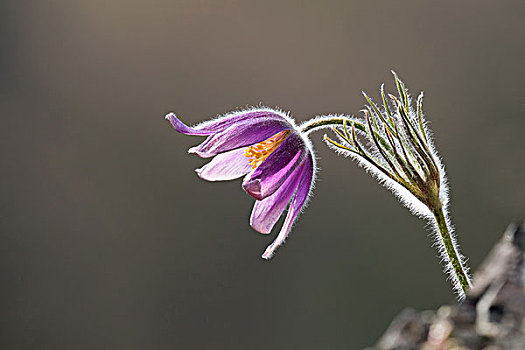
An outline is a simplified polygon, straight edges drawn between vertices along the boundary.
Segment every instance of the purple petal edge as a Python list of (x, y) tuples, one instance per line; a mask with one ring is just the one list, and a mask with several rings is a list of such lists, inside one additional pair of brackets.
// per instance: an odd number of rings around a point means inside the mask
[(256, 201), (251, 214), (250, 221), (250, 225), (257, 231), (264, 234), (270, 233), (272, 229), (281, 216), (297, 188), (304, 171), (304, 167), (297, 167), (294, 171), (274, 194), (260, 201)]
[(213, 132), (209, 130), (199, 130), (188, 126), (178, 119), (176, 115), (173, 113), (168, 113), (165, 118), (165, 119), (169, 120), (175, 130), (180, 133), (188, 135), (193, 135), (206, 136), (212, 134)]
[(222, 131), (234, 124), (242, 121), (260, 117), (264, 117), (268, 119), (280, 120), (289, 123), (289, 121), (281, 114), (279, 112), (268, 109), (254, 109), (234, 113), (230, 113), (220, 117), (204, 122), (193, 127), (191, 127), (185, 124), (172, 112), (168, 113), (164, 118), (170, 121), (175, 130), (183, 134), (189, 135), (206, 136)]
[(313, 155), (309, 154), (302, 165), (304, 168), (302, 176), (296, 192), (294, 198), (293, 198), (284, 223), (277, 237), (267, 248), (261, 257), (267, 260), (271, 258), (278, 247), (284, 243), (290, 232), (293, 224), (301, 211), (304, 205), (312, 187), (314, 168), (312, 156)]

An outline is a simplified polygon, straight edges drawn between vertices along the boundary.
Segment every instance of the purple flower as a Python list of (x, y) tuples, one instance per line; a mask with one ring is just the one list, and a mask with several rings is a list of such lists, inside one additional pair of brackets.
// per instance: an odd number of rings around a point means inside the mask
[(196, 147), (190, 148), (189, 152), (204, 158), (214, 157), (211, 161), (196, 171), (201, 178), (210, 181), (232, 180), (245, 176), (241, 187), (256, 200), (250, 219), (250, 225), (259, 232), (265, 234), (269, 233), (289, 204), (287, 216), (279, 234), (272, 244), (268, 246), (262, 257), (266, 259), (271, 258), (274, 252), (286, 239), (296, 218), (304, 207), (314, 184), (315, 172), (315, 161), (311, 144), (308, 139), (295, 124), (293, 120), (281, 112), (270, 109), (253, 109), (229, 114), (200, 124), (194, 127), (190, 127), (181, 122), (172, 112), (166, 116), (177, 132), (189, 135), (207, 136), (206, 140)]

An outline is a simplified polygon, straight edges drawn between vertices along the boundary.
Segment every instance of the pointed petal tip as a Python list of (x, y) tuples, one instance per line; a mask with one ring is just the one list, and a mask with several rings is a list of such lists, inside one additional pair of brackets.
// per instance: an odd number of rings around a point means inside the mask
[(219, 179), (208, 176), (204, 173), (203, 172), (205, 167), (200, 167), (202, 168), (195, 169), (195, 171), (198, 177), (206, 181), (214, 182), (222, 179)]
[(202, 179), (204, 179), (201, 174), (202, 174), (203, 168), (202, 166), (201, 168), (199, 168), (195, 169), (195, 173)]
[(277, 242), (275, 241), (268, 246), (265, 251), (262, 255), (262, 258), (266, 260), (269, 260), (274, 256), (275, 252), (280, 245), (282, 245), (283, 241), (282, 240)]
[(188, 149), (188, 154), (194, 154), (202, 158), (209, 158), (215, 156), (215, 153), (211, 153), (203, 152), (199, 149), (199, 146), (194, 146), (196, 147), (190, 147), (192, 148)]
[(202, 168), (198, 168), (200, 169), (195, 169), (195, 171), (198, 177), (203, 180), (213, 182), (218, 181), (215, 179), (207, 177), (202, 174)]
[(263, 253), (262, 257), (264, 260), (269, 261), (273, 256), (274, 250), (269, 247), (268, 247), (266, 251)]
[(171, 112), (164, 116), (166, 120), (170, 121), (171, 124), (176, 131), (180, 133), (188, 135), (205, 136), (212, 134), (213, 133), (209, 130), (201, 130), (197, 128), (191, 127), (187, 125), (178, 118), (175, 113)]
[(171, 124), (176, 131), (183, 134), (191, 134), (193, 133), (193, 129), (189, 127), (185, 124), (172, 112), (169, 112), (165, 117), (166, 120), (170, 121)]

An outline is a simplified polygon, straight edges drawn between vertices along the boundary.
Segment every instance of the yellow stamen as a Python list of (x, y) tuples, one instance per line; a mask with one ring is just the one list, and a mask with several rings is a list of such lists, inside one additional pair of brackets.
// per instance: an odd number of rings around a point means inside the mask
[(244, 152), (245, 157), (249, 158), (249, 163), (252, 167), (252, 170), (256, 168), (265, 161), (267, 157), (271, 154), (281, 145), (291, 132), (290, 130), (286, 130), (280, 132), (265, 140), (259, 143), (246, 148)]

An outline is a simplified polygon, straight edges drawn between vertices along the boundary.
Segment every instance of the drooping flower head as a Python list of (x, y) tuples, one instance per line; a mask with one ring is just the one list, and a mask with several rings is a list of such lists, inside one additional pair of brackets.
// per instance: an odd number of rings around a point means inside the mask
[(355, 160), (395, 194), (413, 213), (428, 220), (434, 232), (434, 237), (447, 273), (460, 300), (464, 298), (471, 285), (465, 260), (460, 252), (448, 214), (448, 188), (444, 168), (433, 144), (430, 130), (423, 115), (422, 104), (422, 94), (418, 97), (415, 108), (404, 84), (393, 71), (399, 97), (389, 95), (392, 103), (388, 103), (382, 86), (381, 91), (382, 107), (376, 104), (364, 93), (368, 102), (362, 118), (339, 115), (320, 116), (304, 122), (298, 127), (291, 118), (279, 111), (264, 108), (254, 109), (228, 114), (192, 127), (185, 125), (171, 112), (166, 117), (179, 133), (208, 137), (199, 145), (188, 151), (204, 158), (214, 157), (209, 163), (196, 171), (201, 178), (211, 181), (230, 180), (245, 176), (241, 187), (256, 200), (249, 223), (255, 230), (266, 234), (270, 232), (285, 209), (289, 208), (283, 227), (275, 240), (264, 252), (263, 257), (268, 260), (287, 237), (296, 218), (305, 205), (313, 187), (316, 169), (313, 151), (307, 135), (316, 130), (331, 128), (335, 134), (335, 140), (325, 135), (325, 140), (331, 148)]
[(296, 126), (294, 121), (282, 112), (271, 109), (261, 108), (231, 113), (192, 127), (187, 126), (178, 119), (174, 113), (167, 114), (166, 118), (178, 132), (188, 135), (206, 136), (205, 141), (195, 147), (190, 148), (188, 152), (204, 158), (214, 158), (196, 172), (202, 179), (210, 181), (232, 180), (244, 176), (242, 187), (251, 196), (256, 199), (250, 218), (250, 225), (260, 233), (268, 235), (288, 205), (288, 213), (280, 232), (274, 242), (268, 246), (263, 255), (265, 259), (271, 258), (274, 252), (287, 238), (294, 222), (306, 203), (313, 186), (315, 178), (315, 160), (311, 144), (305, 134)]

